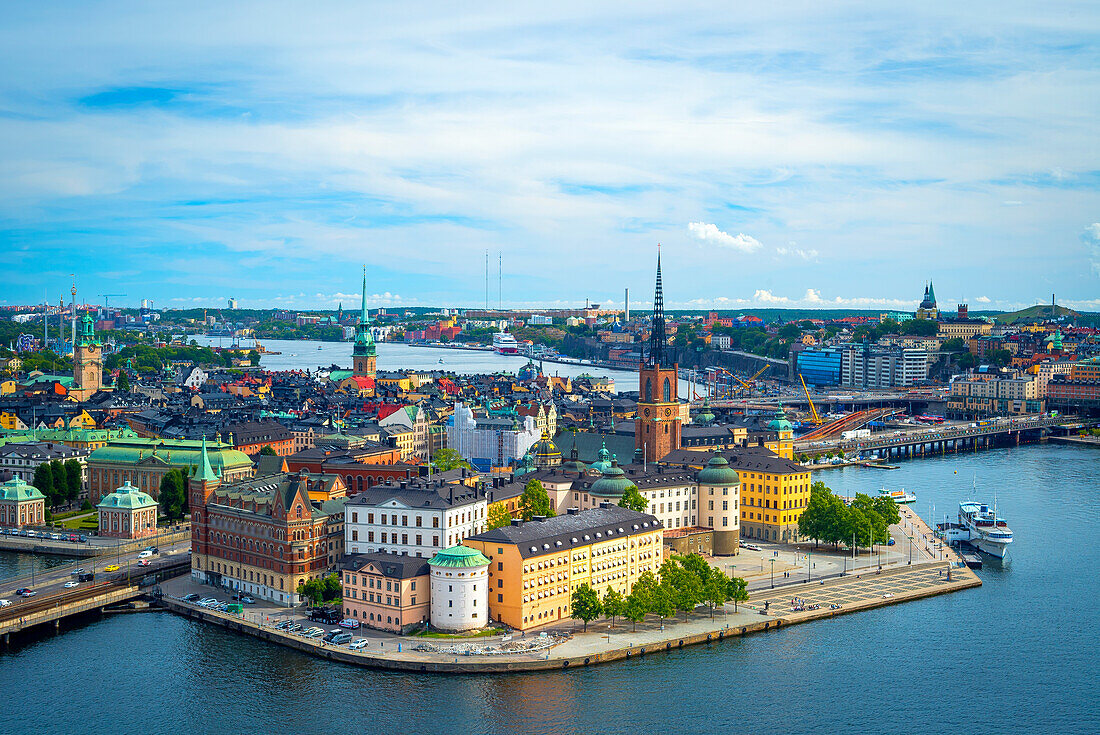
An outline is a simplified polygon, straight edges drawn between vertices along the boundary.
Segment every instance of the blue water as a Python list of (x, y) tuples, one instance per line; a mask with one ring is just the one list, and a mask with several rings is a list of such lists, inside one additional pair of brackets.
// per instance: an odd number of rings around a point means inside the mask
[(1100, 512), (1100, 454), (1094, 449), (1044, 445), (906, 462), (895, 472), (854, 468), (826, 471), (814, 476), (843, 492), (905, 487), (918, 493), (917, 511), (927, 518), (929, 503), (952, 514), (976, 480), (978, 498), (997, 501), (1017, 540), (1005, 564), (987, 563), (981, 588), (826, 620), (738, 640), (584, 670), (500, 676), (439, 676), (391, 674), (329, 663), (163, 613), (109, 617), (61, 635), (30, 642), (0, 656), (0, 681), (8, 685), (0, 716), (0, 733), (79, 732), (114, 733), (242, 732), (395, 733), (721, 732), (778, 733), (1100, 733), (1100, 708), (1095, 697), (1100, 678), (1100, 652), (1096, 628), (1100, 557), (1094, 539)]

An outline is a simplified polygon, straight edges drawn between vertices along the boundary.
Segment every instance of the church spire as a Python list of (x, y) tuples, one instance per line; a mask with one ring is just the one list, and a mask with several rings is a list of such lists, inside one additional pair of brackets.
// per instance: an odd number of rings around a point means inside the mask
[(660, 247), (658, 243), (658, 250), (654, 304), (648, 360), (650, 364), (659, 365), (664, 362), (664, 348), (666, 340), (661, 267), (660, 252)]
[(366, 302), (366, 267), (364, 264), (363, 269), (362, 294), (361, 317), (361, 324), (368, 324), (369, 320)]
[(200, 465), (195, 480), (211, 482), (217, 481), (217, 477), (214, 472), (209, 459), (205, 433), (202, 438)]

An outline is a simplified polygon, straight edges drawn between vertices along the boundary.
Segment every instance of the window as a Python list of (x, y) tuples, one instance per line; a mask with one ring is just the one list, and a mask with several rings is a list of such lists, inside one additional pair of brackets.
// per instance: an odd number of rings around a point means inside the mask
[(663, 401), (667, 403), (671, 401), (671, 385), (669, 379), (666, 377), (664, 381), (663, 390)]
[(710, 510), (714, 510), (714, 502), (715, 501), (712, 500), (708, 501), (708, 509)]
[(368, 513), (368, 523), (373, 524), (374, 522), (374, 514), (372, 513)]
[(417, 534), (415, 538), (416, 545), (422, 545), (422, 536), (421, 534)]
[(439, 528), (439, 517), (437, 516), (433, 516), (433, 528)]
[(358, 541), (358, 531), (353, 529), (352, 534), (352, 540), (354, 541)]
[[(497, 567), (497, 571), (503, 571), (503, 564), (502, 562), (498, 562)], [(502, 553), (502, 550), (500, 550), (500, 553)]]

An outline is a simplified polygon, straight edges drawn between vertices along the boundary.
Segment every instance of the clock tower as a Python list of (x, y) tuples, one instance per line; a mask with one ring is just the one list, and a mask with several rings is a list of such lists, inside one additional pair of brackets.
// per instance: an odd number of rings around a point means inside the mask
[(663, 294), (660, 255), (658, 251), (655, 295), (651, 334), (648, 346), (639, 368), (639, 398), (635, 426), (635, 445), (647, 461), (657, 461), (681, 446), (681, 422), (678, 395), (678, 366), (666, 352), (667, 342), (663, 304)]

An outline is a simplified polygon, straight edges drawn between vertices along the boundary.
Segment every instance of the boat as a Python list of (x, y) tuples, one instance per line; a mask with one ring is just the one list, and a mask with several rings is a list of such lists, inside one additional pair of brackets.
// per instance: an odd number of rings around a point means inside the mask
[(890, 497), (897, 504), (909, 504), (915, 502), (917, 498), (912, 492), (908, 492), (904, 490), (893, 490), (893, 491), (882, 488), (880, 491), (880, 496)]
[(965, 501), (960, 503), (958, 516), (959, 526), (969, 534), (968, 543), (981, 551), (1001, 559), (1006, 557), (1009, 545), (1013, 542), (1013, 534), (1004, 519), (997, 517), (995, 508), (991, 511), (988, 505), (975, 501)]
[(493, 351), (499, 354), (508, 355), (513, 355), (518, 353), (519, 349), (519, 344), (513, 335), (505, 331), (501, 331), (493, 334)]
[(441, 358), (438, 360), (438, 364), (445, 364), (445, 362), (443, 358)]
[(318, 345), (317, 348), (317, 350), (322, 350), (322, 346), (320, 345)]

